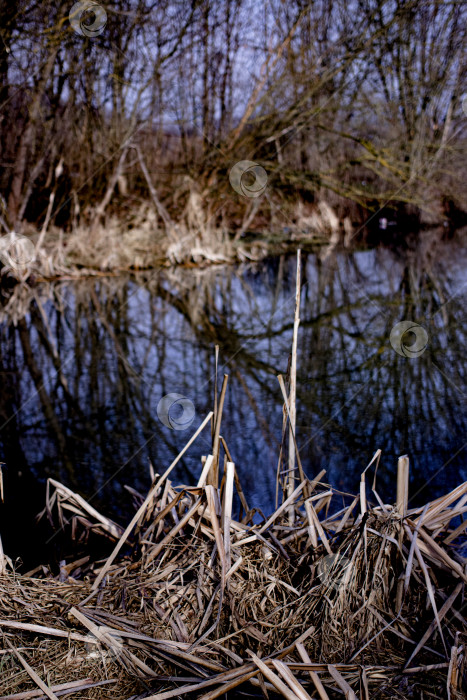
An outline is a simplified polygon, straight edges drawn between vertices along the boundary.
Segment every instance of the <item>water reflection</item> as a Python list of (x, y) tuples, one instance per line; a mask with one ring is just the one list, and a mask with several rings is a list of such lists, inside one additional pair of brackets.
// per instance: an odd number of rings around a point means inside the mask
[[(0, 528), (7, 552), (24, 556), (37, 531), (31, 529), (31, 517), (43, 506), (43, 483), (51, 475), (90, 498), (95, 506), (121, 521), (132, 507), (126, 484), (144, 493), (150, 483), (149, 462), (161, 474), (212, 406), (215, 374), (214, 344), (220, 344), (220, 371), (230, 374), (222, 430), (251, 504), (269, 511), (275, 499), (275, 479), (282, 427), (281, 396), (276, 374), (286, 372), (292, 336), (295, 258), (273, 258), (265, 264), (200, 271), (181, 269), (140, 274), (134, 277), (65, 282), (17, 290), (16, 311), (28, 303), (28, 310), (14, 325), (5, 318), (1, 326), (0, 460), (5, 462), (5, 497)], [(378, 491), (388, 501), (394, 500), (396, 456), (406, 453), (411, 457), (413, 503), (429, 500), (467, 478), (465, 442), (465, 254), (451, 245), (431, 260), (412, 252), (402, 257), (383, 249), (330, 256), (324, 261), (314, 255), (305, 256), (298, 355), (297, 433), (304, 469), (310, 477), (326, 468), (328, 481), (344, 491), (356, 492), (360, 473), (378, 447), (384, 451), (378, 475)], [(419, 357), (410, 359), (396, 353), (389, 342), (392, 327), (402, 320), (412, 320), (426, 329), (429, 344)], [(156, 417), (160, 397), (172, 393), (184, 395), (195, 405), (196, 417), (189, 430), (171, 430)], [(207, 431), (181, 462), (173, 480), (192, 483), (200, 474), (200, 455), (210, 452), (210, 436)]]

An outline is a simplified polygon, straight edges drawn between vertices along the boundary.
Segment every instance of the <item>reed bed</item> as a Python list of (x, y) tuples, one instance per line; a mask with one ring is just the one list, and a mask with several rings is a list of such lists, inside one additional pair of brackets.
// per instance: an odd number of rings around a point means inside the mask
[[(398, 503), (385, 505), (373, 487), (374, 506), (367, 503), (365, 481), (360, 494), (350, 499), (323, 482), (323, 473), (313, 480), (304, 478), (268, 519), (249, 509), (226, 444), (219, 434), (218, 449), (204, 459), (197, 486), (175, 486), (168, 477), (178, 458), (154, 484), (145, 498), (134, 492), (137, 510), (126, 531), (91, 507), (81, 496), (50, 479), (44, 516), (78, 537), (95, 532), (115, 543), (110, 557), (100, 562), (87, 557), (62, 565), (58, 576), (45, 569), (21, 576), (10, 568), (4, 555), (0, 602), (1, 655), (0, 694), (13, 699), (71, 696), (78, 698), (214, 698), (227, 696), (303, 698), (465, 698), (466, 668), (465, 655), (466, 627), (463, 612), (466, 566), (458, 550), (467, 523), (460, 518), (467, 509), (467, 482), (422, 508), (406, 509), (406, 457), (399, 461)], [(231, 517), (236, 502), (240, 510), (237, 518)], [(223, 469), (219, 470), (219, 455), (223, 454)]]
[[(84, 276), (95, 276), (179, 265), (202, 266), (263, 260), (267, 255), (290, 252), (300, 245), (319, 251), (322, 257), (327, 258), (339, 245), (349, 249), (357, 234), (348, 216), (341, 222), (330, 205), (323, 201), (307, 216), (302, 205), (288, 215), (285, 221), (275, 220), (265, 229), (250, 229), (257, 207), (247, 214), (234, 233), (223, 219), (219, 222), (198, 192), (191, 190), (179, 221), (173, 221), (163, 206), (161, 211), (146, 201), (133, 210), (128, 219), (109, 216), (103, 224), (96, 213), (93, 223), (75, 224), (70, 232), (66, 232), (57, 227), (43, 228), (40, 233), (33, 225), (25, 225), (21, 236), (11, 231), (0, 246), (0, 280), (5, 276), (22, 284), (30, 280), (70, 278), (78, 279)], [(161, 203), (156, 196), (159, 208)]]

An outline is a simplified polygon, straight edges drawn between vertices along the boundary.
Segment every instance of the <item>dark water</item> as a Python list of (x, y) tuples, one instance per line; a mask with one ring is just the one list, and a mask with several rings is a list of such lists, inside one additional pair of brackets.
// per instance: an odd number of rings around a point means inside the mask
[[(214, 391), (214, 345), (220, 345), (220, 379), (225, 371), (229, 378), (222, 430), (251, 504), (267, 513), (273, 506), (282, 421), (282, 400), (276, 374), (286, 372), (292, 337), (296, 258), (287, 256), (256, 265), (199, 270), (156, 271), (132, 277), (64, 282), (36, 287), (31, 298), (26, 290), (16, 289), (16, 300), (5, 298), (0, 335), (0, 459), (3, 463), (5, 503), (1, 508), (0, 530), (6, 552), (31, 564), (43, 555), (43, 532), (34, 525), (33, 516), (43, 507), (46, 478), (54, 477), (85, 496), (97, 508), (124, 524), (133, 505), (125, 484), (144, 493), (150, 484), (149, 463), (161, 474), (212, 407)], [(467, 284), (465, 253), (455, 244), (436, 248), (431, 255), (418, 251), (401, 254), (382, 249), (332, 255), (325, 261), (313, 255), (304, 256), (298, 349), (297, 438), (305, 471), (311, 477), (326, 468), (326, 480), (341, 491), (357, 492), (360, 475), (378, 447), (383, 450), (377, 484), (381, 497), (391, 503), (395, 498), (395, 469), (398, 455), (410, 455), (412, 506), (437, 497), (467, 478), (465, 341)], [(158, 419), (157, 408), (162, 396), (173, 392), (184, 396), (195, 405), (195, 421), (185, 430), (170, 429)], [(200, 476), (200, 457), (210, 452), (210, 432), (205, 431), (173, 472), (173, 482), (193, 483)], [(406, 352), (418, 350), (417, 357), (403, 357), (392, 348), (390, 337), (394, 324), (408, 320), (425, 329), (402, 337)], [(170, 415), (173, 421), (182, 420), (175, 405)], [(16, 325), (10, 321), (12, 310), (16, 312)]]

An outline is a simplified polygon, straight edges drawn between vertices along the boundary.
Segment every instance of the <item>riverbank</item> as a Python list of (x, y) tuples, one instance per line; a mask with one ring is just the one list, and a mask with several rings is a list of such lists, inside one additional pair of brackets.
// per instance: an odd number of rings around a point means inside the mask
[[(142, 693), (153, 700), (190, 696), (214, 699), (231, 691), (258, 698), (264, 692), (292, 699), (308, 697), (337, 698), (344, 692), (347, 698), (440, 697), (462, 698), (466, 687), (465, 628), (462, 606), (467, 571), (458, 549), (466, 524), (458, 521), (466, 499), (467, 483), (421, 508), (407, 509), (407, 458), (399, 460), (396, 505), (382, 503), (365, 470), (359, 496), (344, 494), (326, 484), (323, 473), (296, 483), (293, 491), (266, 521), (249, 508), (224, 440), (218, 444), (225, 456), (223, 476), (217, 468), (219, 453), (205, 457), (197, 487), (174, 486), (168, 478), (181, 453), (161, 477), (155, 475), (151, 489), (145, 498), (134, 492), (136, 512), (125, 531), (60, 483), (50, 480), (45, 515), (77, 538), (99, 535), (112, 543), (112, 554), (97, 562), (89, 556), (61, 564), (59, 573), (44, 567), (22, 576), (14, 572), (3, 554), (1, 584), (2, 671), (0, 693), (10, 698), (57, 697), (66, 694), (78, 698), (129, 698)], [(369, 466), (378, 468), (379, 450)], [(209, 425), (210, 414), (194, 435)], [(239, 516), (233, 517), (236, 503), (240, 503)]]
[(124, 229), (118, 220), (112, 220), (97, 230), (78, 228), (67, 234), (61, 229), (51, 229), (46, 238), (33, 227), (25, 227), (22, 234), (10, 233), (0, 238), (0, 263), (2, 279), (13, 281), (46, 281), (119, 274), (173, 266), (202, 267), (219, 264), (234, 264), (244, 262), (258, 262), (268, 257), (295, 252), (299, 247), (307, 252), (316, 252), (323, 261), (339, 250), (365, 250), (380, 245), (402, 250), (417, 250), (423, 259), (428, 258), (436, 248), (452, 237), (462, 244), (467, 228), (451, 232), (441, 226), (426, 228), (417, 232), (393, 229), (386, 236), (382, 230), (375, 238), (367, 228), (354, 226), (348, 218), (340, 221), (330, 207), (323, 207), (309, 220), (302, 219), (298, 225), (273, 228), (267, 231), (240, 230), (234, 235), (225, 229), (208, 227), (197, 229), (176, 226), (170, 234), (150, 218)]
[(161, 219), (149, 206), (143, 207), (130, 218), (110, 218), (103, 224), (76, 226), (69, 232), (53, 227), (39, 231), (31, 225), (24, 226), (21, 233), (10, 233), (0, 238), (0, 256), (5, 272), (22, 279), (32, 274), (47, 279), (63, 276), (151, 269), (156, 267), (178, 265), (192, 265), (199, 266), (260, 260), (269, 255), (290, 252), (298, 247), (334, 249), (340, 244), (348, 248), (354, 243), (354, 239), (361, 238), (364, 227), (354, 226), (348, 218), (341, 221), (330, 206), (323, 204), (309, 217), (302, 214), (287, 225), (277, 217), (262, 227), (251, 228), (251, 217), (239, 222), (237, 231), (232, 232), (225, 222), (210, 218), (196, 199), (191, 204), (179, 221)]

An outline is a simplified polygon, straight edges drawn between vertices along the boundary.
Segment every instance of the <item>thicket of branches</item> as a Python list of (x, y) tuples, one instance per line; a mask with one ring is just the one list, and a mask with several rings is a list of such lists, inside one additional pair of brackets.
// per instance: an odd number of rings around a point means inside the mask
[[(466, 49), (467, 5), (461, 0), (270, 0), (117, 0), (99, 5), (107, 14), (104, 28), (101, 9), (75, 10), (82, 27), (97, 26), (96, 37), (78, 33), (70, 23), (71, 2), (25, 0), (14, 3), (2, 1), (0, 45), (0, 121), (2, 225), (19, 231), (27, 220), (40, 227), (47, 221), (68, 230), (78, 223), (93, 226), (113, 211), (124, 221), (147, 200), (155, 201), (158, 216), (176, 222), (194, 192), (209, 219), (223, 223), (231, 230), (258, 217), (267, 222), (279, 208), (286, 221), (309, 211), (322, 199), (334, 206), (339, 215), (362, 220), (369, 212), (387, 204), (423, 212), (423, 219), (440, 222), (453, 205), (467, 210), (465, 188), (467, 60)], [(259, 163), (268, 173), (266, 196), (256, 199), (244, 198), (232, 189), (228, 177), (231, 166), (244, 158)]]

